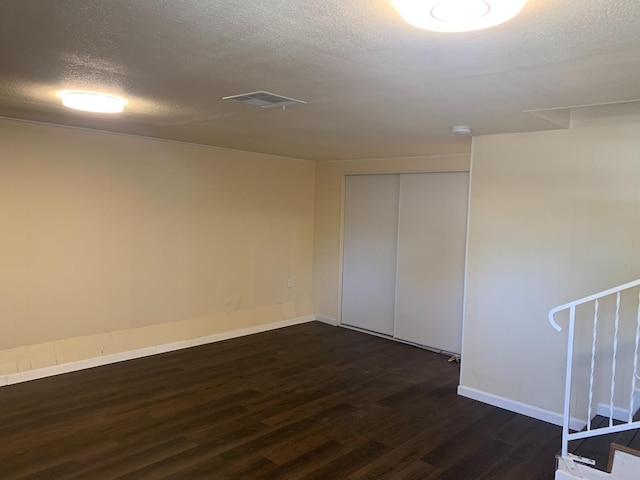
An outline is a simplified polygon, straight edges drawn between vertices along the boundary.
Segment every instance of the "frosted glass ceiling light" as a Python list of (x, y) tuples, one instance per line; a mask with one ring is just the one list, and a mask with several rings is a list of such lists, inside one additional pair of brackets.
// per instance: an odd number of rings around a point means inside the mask
[(69, 108), (85, 111), (100, 113), (118, 113), (124, 111), (124, 106), (128, 103), (125, 99), (115, 96), (96, 92), (78, 91), (62, 91), (57, 94), (62, 100), (62, 104)]
[(422, 29), (443, 32), (460, 32), (478, 30), (492, 27), (505, 22), (519, 14), (523, 8), (527, 0), (390, 0), (401, 16), (408, 23)]

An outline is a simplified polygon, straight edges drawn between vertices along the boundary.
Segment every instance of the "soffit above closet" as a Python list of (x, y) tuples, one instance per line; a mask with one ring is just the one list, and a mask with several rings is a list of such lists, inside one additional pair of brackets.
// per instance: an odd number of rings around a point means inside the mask
[[(523, 113), (532, 110), (634, 100), (640, 97), (640, 2), (632, 0), (529, 0), (521, 15), (506, 24), (484, 31), (448, 35), (420, 30), (403, 22), (387, 0), (3, 0), (0, 4), (0, 116), (316, 160), (394, 157), (469, 152), (470, 137), (453, 137), (448, 128), (453, 125), (472, 125), (475, 135), (559, 128), (549, 117)], [(55, 92), (64, 89), (100, 90), (126, 97), (130, 102), (123, 114), (108, 117), (63, 109)], [(221, 100), (225, 97), (261, 90), (305, 101), (306, 105), (266, 109)]]

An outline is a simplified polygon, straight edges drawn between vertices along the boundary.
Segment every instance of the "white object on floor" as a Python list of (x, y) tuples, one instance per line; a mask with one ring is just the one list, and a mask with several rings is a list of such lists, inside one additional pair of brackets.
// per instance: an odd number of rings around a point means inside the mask
[(576, 462), (569, 458), (560, 457), (558, 460), (558, 468), (555, 476), (555, 480), (613, 480), (610, 474), (589, 467)]
[(619, 450), (615, 452), (611, 474), (594, 469), (576, 462), (570, 458), (564, 458), (560, 457), (558, 460), (558, 468), (555, 476), (555, 480), (636, 480), (640, 478), (640, 457)]
[(637, 480), (640, 476), (640, 457), (618, 450), (615, 451), (611, 477), (612, 480)]

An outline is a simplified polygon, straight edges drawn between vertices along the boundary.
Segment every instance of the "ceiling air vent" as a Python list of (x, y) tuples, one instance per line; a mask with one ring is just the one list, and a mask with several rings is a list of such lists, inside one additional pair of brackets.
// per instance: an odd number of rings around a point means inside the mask
[(284, 107), (299, 104), (306, 104), (307, 102), (286, 97), (263, 91), (258, 91), (245, 94), (223, 97), (222, 100), (231, 100), (246, 104), (265, 108)]

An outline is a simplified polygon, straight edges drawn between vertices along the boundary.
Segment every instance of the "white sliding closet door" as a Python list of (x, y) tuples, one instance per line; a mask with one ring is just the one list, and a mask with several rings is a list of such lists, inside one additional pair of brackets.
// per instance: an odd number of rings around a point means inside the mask
[(400, 175), (400, 198), (398, 232), (396, 304), (395, 328), (394, 336), (400, 339), (454, 353), (461, 353), (464, 272), (469, 176), (466, 172), (450, 173), (407, 174)]
[(342, 314), (341, 323), (392, 336), (394, 329), (396, 268), (398, 220), (399, 175), (363, 175), (346, 177), (344, 236)]

